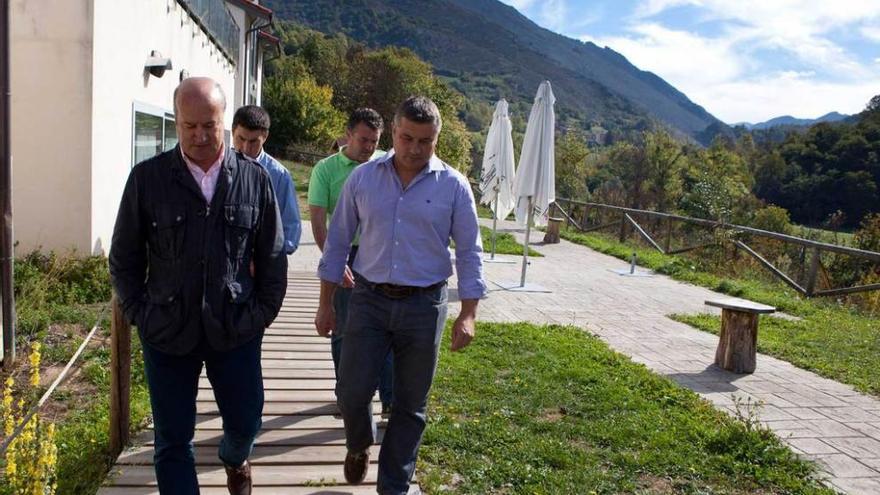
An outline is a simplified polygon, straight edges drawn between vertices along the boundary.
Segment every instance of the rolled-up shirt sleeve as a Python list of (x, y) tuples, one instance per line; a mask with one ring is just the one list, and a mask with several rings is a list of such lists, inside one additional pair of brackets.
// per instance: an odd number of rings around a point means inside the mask
[(462, 178), (459, 182), (456, 194), (451, 233), (455, 246), (456, 268), (458, 279), (458, 290), (460, 299), (479, 299), (485, 295), (487, 287), (483, 277), (481, 255), (483, 250), (474, 197), (466, 180)]
[(356, 232), (359, 225), (359, 219), (356, 198), (357, 185), (359, 181), (356, 169), (346, 182), (342, 190), (331, 220), (324, 246), (324, 250), (318, 268), (318, 275), (320, 279), (339, 284), (342, 280), (347, 258)]

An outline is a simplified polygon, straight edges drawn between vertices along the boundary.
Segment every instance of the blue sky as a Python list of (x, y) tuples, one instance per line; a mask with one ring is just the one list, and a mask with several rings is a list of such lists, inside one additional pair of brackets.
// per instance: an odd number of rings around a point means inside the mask
[(869, 99), (880, 92), (880, 0), (503, 0), (541, 26), (571, 37), (608, 47), (624, 55), (637, 67), (657, 74), (720, 119), (729, 123), (746, 121), (755, 123), (783, 115), (805, 118), (815, 118), (832, 111), (850, 114), (863, 110)]

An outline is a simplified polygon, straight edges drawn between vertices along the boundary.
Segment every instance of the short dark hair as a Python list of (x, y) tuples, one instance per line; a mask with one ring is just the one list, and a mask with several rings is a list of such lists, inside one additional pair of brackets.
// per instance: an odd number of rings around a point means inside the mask
[(398, 124), (401, 118), (405, 118), (410, 121), (417, 123), (429, 123), (434, 125), (439, 130), (442, 126), (442, 119), (438, 108), (434, 102), (429, 98), (424, 96), (409, 96), (398, 108), (394, 117), (394, 123)]
[(271, 120), (268, 113), (261, 107), (254, 105), (246, 105), (241, 107), (235, 112), (232, 124), (233, 129), (240, 126), (252, 131), (262, 130), (269, 131), (271, 124)]
[(383, 119), (377, 111), (371, 108), (362, 107), (364, 108), (358, 108), (351, 113), (348, 120), (347, 127), (348, 130), (353, 130), (361, 122), (371, 129), (381, 131), (384, 127)]

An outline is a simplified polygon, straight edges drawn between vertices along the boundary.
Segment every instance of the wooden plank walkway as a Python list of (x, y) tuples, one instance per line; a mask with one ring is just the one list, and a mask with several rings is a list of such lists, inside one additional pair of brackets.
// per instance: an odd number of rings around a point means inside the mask
[[(251, 460), (256, 494), (339, 494), (358, 494), (375, 493), (377, 445), (371, 453), (371, 466), (364, 484), (356, 486), (345, 485), (342, 464), (346, 453), (343, 425), (336, 413), (334, 388), (335, 384), (329, 341), (316, 334), (313, 321), (318, 302), (319, 282), (312, 272), (290, 272), (287, 294), (281, 312), (264, 337), (262, 354), (265, 400), (262, 430), (258, 436)], [(217, 447), (222, 436), (222, 425), (209, 383), (203, 372), (197, 400), (197, 423), (194, 443), (197, 468), (202, 493), (209, 495), (228, 493), (225, 487), (226, 478), (223, 466), (217, 456)], [(152, 465), (153, 433), (148, 429), (136, 438), (133, 446), (120, 455), (99, 495), (147, 495), (158, 494)]]

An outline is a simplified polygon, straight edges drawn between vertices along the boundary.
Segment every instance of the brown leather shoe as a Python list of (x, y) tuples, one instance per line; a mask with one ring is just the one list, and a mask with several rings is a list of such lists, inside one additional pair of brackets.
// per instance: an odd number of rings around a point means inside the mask
[(227, 487), (231, 495), (251, 495), (252, 491), (252, 487), (251, 466), (247, 460), (242, 465), (236, 468), (226, 465), (225, 468), (227, 475)]
[(359, 484), (364, 481), (366, 475), (369, 462), (369, 454), (368, 449), (360, 453), (348, 452), (345, 459), (344, 468), (344, 475), (347, 482), (351, 484)]

